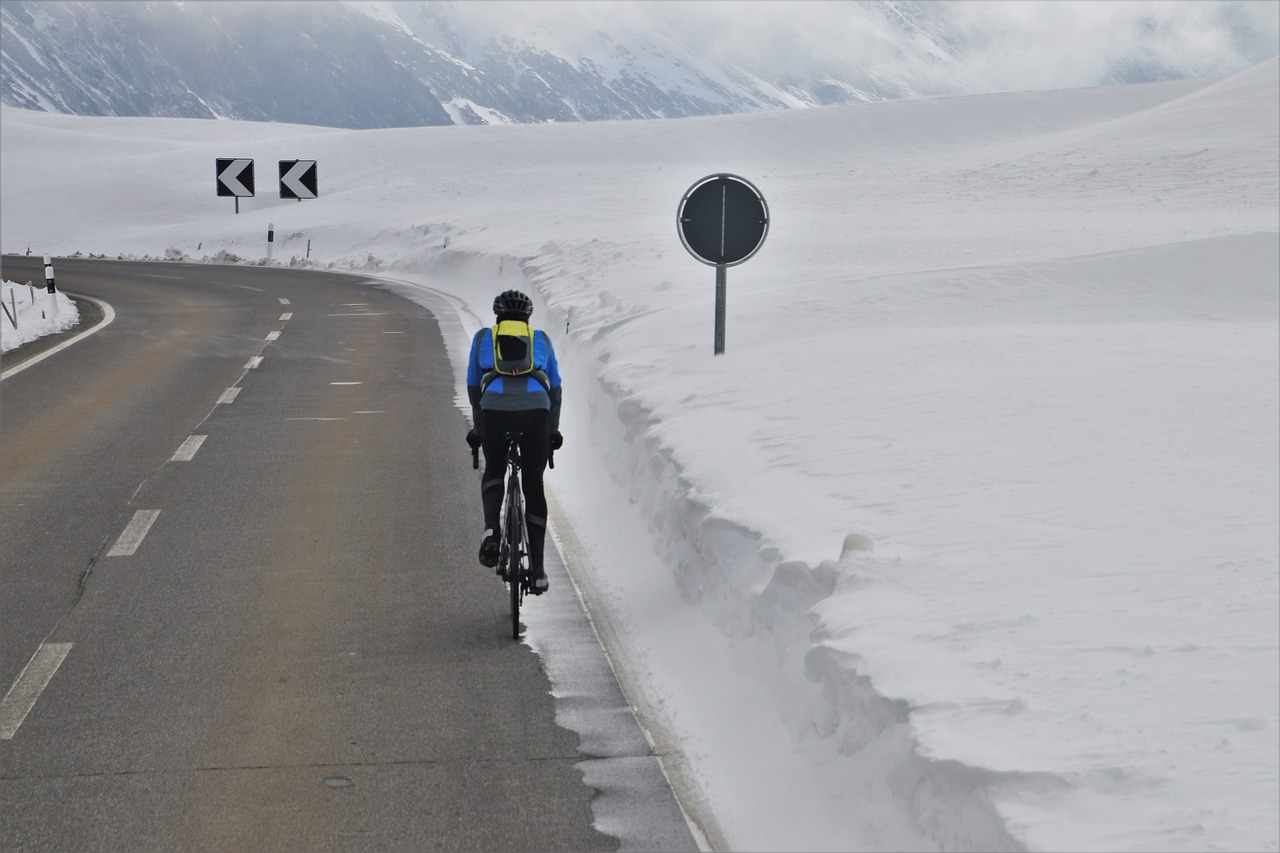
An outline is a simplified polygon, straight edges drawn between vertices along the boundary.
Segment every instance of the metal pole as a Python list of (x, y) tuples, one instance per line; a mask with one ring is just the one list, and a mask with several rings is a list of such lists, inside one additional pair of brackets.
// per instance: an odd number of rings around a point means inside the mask
[(726, 305), (727, 299), (727, 266), (719, 263), (716, 267), (716, 286), (715, 333), (714, 354), (719, 355), (725, 352)]

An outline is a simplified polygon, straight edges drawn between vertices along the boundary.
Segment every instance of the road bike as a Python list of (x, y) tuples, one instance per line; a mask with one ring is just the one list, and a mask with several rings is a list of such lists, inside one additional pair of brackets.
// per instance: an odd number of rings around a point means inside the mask
[[(520, 445), (524, 434), (517, 431), (505, 433), (507, 475), (505, 492), (500, 514), (500, 534), (498, 574), (508, 586), (510, 603), (512, 638), (518, 640), (520, 636), (520, 608), (525, 595), (534, 594), (534, 579), (529, 556), (529, 541), (523, 492), (520, 479), (521, 467)], [(478, 467), (478, 448), (473, 448), (473, 467)]]

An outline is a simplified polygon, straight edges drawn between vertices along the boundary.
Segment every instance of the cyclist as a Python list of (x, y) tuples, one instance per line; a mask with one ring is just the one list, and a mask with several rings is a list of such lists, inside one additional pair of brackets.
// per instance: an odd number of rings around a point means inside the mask
[(543, 563), (547, 509), (542, 479), (551, 452), (564, 443), (559, 428), (562, 391), (557, 359), (547, 333), (532, 328), (528, 322), (534, 308), (528, 295), (511, 289), (496, 296), (493, 306), (497, 324), (477, 332), (472, 340), (467, 375), (468, 396), (472, 407), (474, 428), (468, 432), (467, 441), (472, 448), (482, 447), (486, 459), (481, 485), (485, 530), (479, 552), (480, 564), (494, 568), (499, 560), (499, 515), (505, 486), (506, 434), (513, 431), (521, 433), (522, 487), (525, 499), (531, 567), (536, 595), (548, 589)]

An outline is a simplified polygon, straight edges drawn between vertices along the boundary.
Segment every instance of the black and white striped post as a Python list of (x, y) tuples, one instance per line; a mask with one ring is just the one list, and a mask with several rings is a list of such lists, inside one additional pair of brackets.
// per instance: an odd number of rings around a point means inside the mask
[(274, 234), (274, 223), (269, 223), (267, 239), (267, 260), (270, 264), (273, 258)]
[(54, 272), (52, 262), (50, 256), (44, 256), (43, 259), (45, 271), (46, 285), (47, 293), (50, 297), (49, 301), (52, 303), (51, 310), (54, 317), (57, 317), (59, 313), (58, 302), (56, 296), (56, 289)]

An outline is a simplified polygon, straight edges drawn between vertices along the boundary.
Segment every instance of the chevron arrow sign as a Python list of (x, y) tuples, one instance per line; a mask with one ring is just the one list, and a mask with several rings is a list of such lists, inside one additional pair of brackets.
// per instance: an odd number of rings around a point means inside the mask
[(253, 159), (216, 158), (216, 172), (217, 178), (216, 187), (218, 196), (254, 197), (254, 163)]
[(312, 160), (281, 160), (279, 164), (280, 186), (280, 198), (287, 199), (317, 198), (317, 162)]

